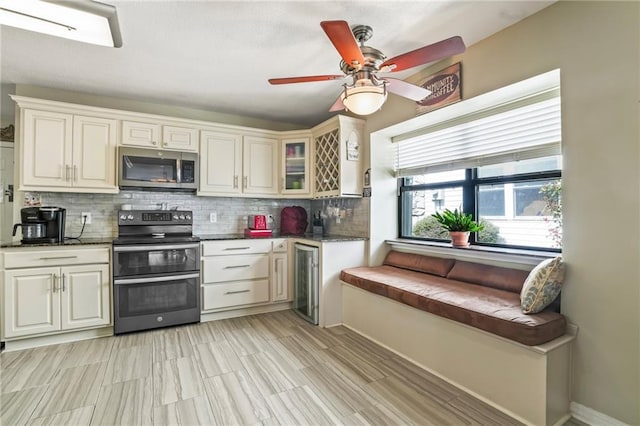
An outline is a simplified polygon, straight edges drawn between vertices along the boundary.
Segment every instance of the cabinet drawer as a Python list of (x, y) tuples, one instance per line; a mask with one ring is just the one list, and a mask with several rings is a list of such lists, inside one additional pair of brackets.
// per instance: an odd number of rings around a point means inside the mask
[(73, 249), (69, 250), (65, 249), (47, 250), (19, 250), (4, 252), (4, 265), (6, 269), (15, 268), (50, 266), (58, 266), (82, 264), (95, 263), (108, 263), (110, 256), (110, 248), (93, 248)]
[(232, 255), (256, 253), (269, 253), (271, 250), (271, 239), (266, 239), (264, 240), (234, 240), (214, 241), (204, 242), (203, 245), (202, 256), (220, 255)]
[(265, 278), (269, 277), (269, 256), (266, 254), (258, 254), (254, 255), (228, 256), (217, 256), (203, 259), (202, 271), (203, 283), (210, 283)]
[(269, 302), (269, 289), (268, 280), (263, 280), (249, 281), (243, 281), (231, 283), (204, 285), (202, 287), (203, 291), (202, 298), (202, 310), (216, 309), (242, 305)]

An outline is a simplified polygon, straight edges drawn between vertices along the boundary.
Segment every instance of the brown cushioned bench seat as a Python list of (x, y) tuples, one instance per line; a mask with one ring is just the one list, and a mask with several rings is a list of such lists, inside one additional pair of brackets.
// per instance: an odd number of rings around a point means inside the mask
[[(340, 277), (344, 282), (424, 311), (475, 327), (494, 334), (528, 345), (539, 345), (565, 334), (566, 320), (561, 314), (548, 310), (532, 315), (526, 315), (521, 311), (519, 293), (528, 272), (511, 269), (405, 253), (391, 252), (383, 266), (350, 268), (342, 271)], [(458, 279), (450, 279), (454, 276), (477, 282), (462, 281)]]

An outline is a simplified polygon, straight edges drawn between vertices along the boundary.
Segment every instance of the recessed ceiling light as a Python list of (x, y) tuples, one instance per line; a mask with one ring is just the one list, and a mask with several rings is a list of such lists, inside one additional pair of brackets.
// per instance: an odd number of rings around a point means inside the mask
[(122, 47), (122, 41), (115, 6), (88, 0), (63, 1), (41, 0), (0, 0), (0, 24), (74, 40), (109, 47)]

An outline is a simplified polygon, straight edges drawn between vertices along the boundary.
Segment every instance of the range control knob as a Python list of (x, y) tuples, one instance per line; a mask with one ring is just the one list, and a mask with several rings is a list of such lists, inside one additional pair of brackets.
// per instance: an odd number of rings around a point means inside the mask
[(173, 215), (173, 220), (178, 220), (178, 215), (176, 214)]
[(181, 214), (180, 216), (179, 214), (179, 219), (182, 220), (186, 219), (185, 218), (185, 215)]
[(126, 220), (127, 216), (128, 215), (123, 214), (121, 215), (120, 215), (119, 219), (122, 220)]
[(135, 217), (131, 214), (130, 214), (128, 215), (127, 216), (127, 220), (133, 220), (134, 218)]
[(186, 220), (191, 220), (191, 215), (186, 214), (188, 215), (185, 216)]

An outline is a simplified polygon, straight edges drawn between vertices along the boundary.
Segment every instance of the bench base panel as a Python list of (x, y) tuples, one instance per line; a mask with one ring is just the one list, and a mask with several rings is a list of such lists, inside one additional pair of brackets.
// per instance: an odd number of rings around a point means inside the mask
[(563, 337), (544, 345), (540, 347), (529, 347), (491, 334), (478, 329), (431, 314), (343, 283), (343, 324), (348, 327), (395, 352), (414, 363), (524, 423), (538, 425), (563, 424), (570, 416), (570, 369), (572, 338)]

